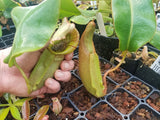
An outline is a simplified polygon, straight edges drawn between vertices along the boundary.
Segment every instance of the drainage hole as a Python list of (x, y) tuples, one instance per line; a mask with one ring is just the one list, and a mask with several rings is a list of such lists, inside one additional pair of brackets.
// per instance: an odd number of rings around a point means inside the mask
[(124, 116), (124, 119), (128, 119), (128, 116)]
[(140, 101), (143, 103), (146, 101), (142, 100)]
[(84, 116), (84, 113), (82, 112), (79, 114), (82, 116)]

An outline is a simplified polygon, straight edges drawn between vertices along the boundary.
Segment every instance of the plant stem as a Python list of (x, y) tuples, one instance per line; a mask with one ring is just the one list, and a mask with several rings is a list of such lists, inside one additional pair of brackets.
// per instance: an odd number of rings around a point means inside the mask
[(104, 87), (106, 88), (104, 91), (106, 91), (106, 89), (107, 89), (106, 77), (109, 73), (114, 71), (120, 67), (120, 66), (124, 61), (126, 57), (127, 51), (125, 51), (121, 54), (123, 54), (123, 58), (122, 59), (119, 63), (119, 64), (115, 66), (115, 67), (110, 69), (104, 73), (103, 80)]

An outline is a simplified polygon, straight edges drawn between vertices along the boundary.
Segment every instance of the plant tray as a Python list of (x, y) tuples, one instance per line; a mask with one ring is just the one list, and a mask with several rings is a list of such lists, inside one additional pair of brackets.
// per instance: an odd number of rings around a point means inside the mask
[(15, 33), (15, 27), (14, 26), (10, 26), (10, 30), (7, 30), (5, 26), (2, 30), (3, 35), (4, 36), (0, 37), (0, 49), (2, 49), (12, 46), (13, 41)]
[[(52, 108), (52, 103), (51, 98), (56, 96), (60, 99), (63, 107), (62, 111), (59, 115), (55, 115), (50, 109), (48, 113), (50, 119), (63, 120), (67, 119), (70, 120), (105, 120), (159, 120), (160, 116), (160, 91), (152, 86), (121, 68), (115, 71), (115, 75), (111, 74), (107, 75), (107, 86), (108, 88), (107, 93), (104, 97), (98, 98), (94, 97), (94, 96), (87, 92), (83, 85), (79, 76), (78, 67), (78, 53), (75, 53), (75, 55), (73, 58), (76, 64), (75, 68), (71, 71), (72, 75), (70, 82), (65, 83), (61, 83), (61, 91), (56, 94), (46, 94), (46, 97), (42, 99), (38, 98), (34, 100), (34, 104), (39, 108), (44, 105), (49, 104)], [(109, 69), (113, 65), (107, 60), (103, 58), (99, 57), (100, 58), (101, 70), (103, 76), (105, 69)], [(31, 117), (35, 115), (34, 113)]]
[[(49, 104), (52, 108), (52, 103), (51, 98), (56, 96), (60, 99), (63, 107), (62, 111), (59, 115), (55, 115), (50, 109), (47, 114), (50, 116), (49, 120), (107, 120), (160, 120), (160, 90), (157, 89), (135, 76), (125, 70), (121, 68), (117, 69), (116, 71), (112, 73), (107, 76), (107, 94), (103, 97), (97, 98), (88, 93), (84, 87), (79, 76), (78, 67), (78, 48), (74, 54), (73, 60), (75, 61), (75, 68), (71, 71), (72, 75), (70, 82), (61, 82), (61, 91), (55, 94), (46, 94), (46, 98), (37, 98), (32, 101), (35, 105), (37, 109), (44, 105)], [(99, 56), (102, 76), (105, 71), (114, 65), (107, 60)], [(31, 115), (31, 119), (36, 114), (37, 110)], [(8, 39), (12, 41), (14, 35), (10, 35), (13, 37)], [(3, 48), (7, 47), (9, 45), (5, 45)]]

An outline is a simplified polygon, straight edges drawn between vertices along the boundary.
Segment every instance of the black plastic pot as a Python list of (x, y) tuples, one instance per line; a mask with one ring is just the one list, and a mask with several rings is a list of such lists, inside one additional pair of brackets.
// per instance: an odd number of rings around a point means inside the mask
[(135, 77), (136, 76), (140, 78), (144, 81), (151, 85), (160, 90), (160, 75), (147, 66), (145, 65), (140, 61), (139, 60), (139, 64), (135, 73)]
[[(148, 66), (143, 63), (141, 59), (136, 60), (128, 58), (125, 58), (125, 63), (124, 63), (120, 66), (127, 71), (141, 79), (151, 85), (160, 90), (160, 74), (157, 73)], [(148, 51), (152, 51), (158, 54), (159, 56), (160, 54), (160, 50), (156, 49), (156, 48), (149, 44), (147, 44), (148, 50)], [(112, 55), (115, 57), (119, 57), (119, 55), (115, 53)], [(114, 59), (114, 64), (118, 64), (119, 63), (115, 60)], [(142, 48), (138, 49), (141, 51)]]
[(106, 37), (95, 33), (93, 37), (93, 39), (96, 51), (98, 55), (108, 60), (110, 60), (113, 54), (113, 51), (117, 48), (118, 48), (119, 41), (118, 38)]
[[(125, 63), (122, 63), (122, 65), (120, 67), (124, 69), (130, 73), (134, 75), (137, 69), (139, 61), (138, 63), (138, 60), (130, 59), (132, 58), (125, 58)], [(115, 57), (120, 58), (118, 59), (122, 59), (122, 56), (121, 58), (118, 54), (114, 53), (113, 54), (114, 64), (116, 65), (120, 62), (116, 61)]]
[[(135, 77), (136, 76), (140, 78), (149, 84), (160, 90), (160, 74), (157, 73), (148, 66), (144, 64), (143, 64), (141, 60), (139, 60), (138, 63), (137, 69), (135, 73)], [(149, 51), (153, 51), (157, 53), (158, 54), (160, 54), (160, 51), (152, 46), (148, 44), (148, 49)]]

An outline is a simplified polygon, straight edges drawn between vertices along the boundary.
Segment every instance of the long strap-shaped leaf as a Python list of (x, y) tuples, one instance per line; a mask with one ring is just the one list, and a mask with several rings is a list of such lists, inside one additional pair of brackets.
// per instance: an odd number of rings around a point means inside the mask
[(112, 0), (112, 7), (113, 15), (115, 30), (117, 35), (120, 40), (120, 50), (123, 51), (127, 50), (131, 52), (135, 51), (140, 47), (149, 41), (153, 36), (155, 32), (156, 28), (156, 21), (153, 7), (152, 0)]

